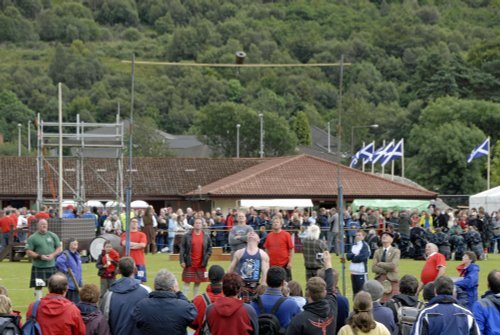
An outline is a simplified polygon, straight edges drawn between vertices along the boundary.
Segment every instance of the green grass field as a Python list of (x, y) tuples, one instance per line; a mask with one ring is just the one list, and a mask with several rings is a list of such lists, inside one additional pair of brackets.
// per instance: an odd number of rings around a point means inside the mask
[[(33, 290), (28, 287), (31, 267), (31, 264), (26, 261), (12, 263), (5, 260), (6, 261), (0, 262), (0, 284), (9, 290), (9, 295), (13, 302), (14, 309), (21, 311), (24, 317), (28, 305), (34, 300)], [(154, 277), (157, 271), (163, 267), (176, 274), (181, 287), (181, 268), (177, 261), (169, 261), (167, 254), (148, 254), (146, 258), (148, 274), (148, 285), (152, 287)], [(481, 268), (480, 274), (479, 291), (481, 296), (487, 288), (486, 279), (488, 273), (493, 269), (500, 268), (500, 254), (489, 255), (488, 260), (477, 262)], [(400, 275), (411, 274), (418, 278), (424, 262), (405, 259), (400, 262)], [(293, 275), (294, 279), (299, 281), (304, 287), (305, 283), (305, 273), (302, 254), (296, 254), (294, 258)], [(95, 263), (88, 263), (83, 265), (84, 279), (84, 283), (94, 283), (99, 285), (99, 280)], [(457, 261), (448, 261), (447, 266), (447, 275), (457, 278), (458, 274), (455, 269), (459, 262)], [(352, 301), (352, 293), (348, 269), (348, 263), (346, 263), (346, 296)], [(333, 255), (333, 266), (341, 273), (339, 258)], [(213, 264), (218, 264), (227, 269), (229, 266), (229, 262), (214, 262)], [(342, 283), (340, 279), (339, 287), (342, 291)], [(371, 273), (368, 278), (374, 278)], [(206, 284), (202, 285), (203, 290)], [(189, 298), (192, 298), (190, 292)]]

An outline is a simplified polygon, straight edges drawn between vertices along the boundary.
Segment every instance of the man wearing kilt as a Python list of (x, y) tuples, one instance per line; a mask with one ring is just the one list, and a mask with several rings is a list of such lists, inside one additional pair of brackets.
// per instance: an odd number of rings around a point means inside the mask
[(202, 230), (202, 219), (197, 217), (194, 221), (193, 229), (184, 235), (180, 245), (180, 256), (179, 258), (182, 269), (183, 267), (182, 279), (184, 284), (183, 291), (184, 295), (187, 296), (189, 289), (190, 283), (194, 282), (193, 291), (193, 297), (197, 296), (199, 288), (201, 282), (208, 282), (208, 274), (206, 271), (207, 264), (212, 252), (212, 248), (210, 235)]
[(48, 231), (48, 222), (44, 219), (40, 219), (37, 224), (37, 231), (28, 238), (26, 249), (27, 254), (32, 260), (32, 265), (30, 287), (35, 287), (35, 296), (37, 300), (42, 299), (42, 288), (47, 286), (47, 282), (50, 276), (56, 272), (55, 261), (56, 256), (62, 252), (62, 248), (59, 237), (54, 233)]

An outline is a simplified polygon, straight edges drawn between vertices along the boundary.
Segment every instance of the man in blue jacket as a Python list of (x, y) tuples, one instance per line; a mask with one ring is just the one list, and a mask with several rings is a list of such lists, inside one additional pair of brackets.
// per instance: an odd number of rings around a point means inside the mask
[(500, 334), (500, 270), (492, 270), (487, 277), (489, 290), (480, 300), (474, 303), (472, 310), (480, 330), (483, 335), (487, 335)]
[(122, 277), (111, 285), (110, 289), (104, 296), (100, 303), (100, 308), (109, 324), (112, 335), (123, 335), (142, 334), (135, 326), (135, 322), (132, 316), (136, 304), (141, 300), (148, 297), (150, 289), (143, 285), (141, 285), (139, 281), (134, 278), (136, 269), (134, 260), (130, 257), (123, 257), (119, 262), (118, 267)]
[(367, 280), (368, 270), (367, 264), (370, 254), (370, 249), (367, 243), (364, 241), (366, 233), (362, 230), (360, 230), (355, 233), (355, 239), (352, 247), (350, 252), (346, 254), (347, 260), (351, 260), (350, 269), (352, 286), (353, 292), (353, 297), (357, 293), (362, 290), (364, 284)]
[(155, 278), (154, 285), (155, 290), (149, 294), (149, 297), (138, 302), (133, 313), (133, 317), (137, 329), (143, 334), (162, 334), (166, 332), (166, 326), (168, 326), (168, 335), (182, 335), (186, 334), (186, 327), (196, 318), (198, 313), (195, 305), (189, 302), (183, 293), (179, 291), (179, 287), (176, 277), (170, 272), (165, 269), (160, 269)]
[(452, 279), (446, 276), (441, 276), (434, 281), (436, 296), (429, 301), (428, 307), (424, 308), (419, 314), (415, 323), (412, 328), (411, 335), (418, 335), (422, 334), (433, 335), (442, 335), (446, 334), (461, 335), (480, 335), (479, 328), (471, 312), (465, 308), (458, 305), (456, 301), (453, 297), (454, 285)]

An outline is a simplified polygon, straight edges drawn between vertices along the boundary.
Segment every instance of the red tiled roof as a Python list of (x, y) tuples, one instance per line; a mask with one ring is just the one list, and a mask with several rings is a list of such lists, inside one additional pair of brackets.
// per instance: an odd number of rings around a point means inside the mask
[[(180, 158), (164, 158), (138, 157), (133, 160), (133, 197), (147, 199), (155, 198), (159, 199), (181, 197), (191, 190), (197, 189), (198, 185), (205, 185), (248, 168), (263, 161), (259, 159), (246, 158), (242, 159)], [(0, 197), (36, 198), (37, 190), (37, 166), (35, 157), (14, 157), (0, 156)], [(85, 170), (85, 190), (88, 199), (114, 199), (114, 192), (105, 184), (104, 179), (113, 189), (115, 186), (117, 164), (115, 159), (101, 159), (93, 158), (84, 160)], [(64, 178), (72, 188), (76, 188), (76, 159), (64, 159)], [(49, 173), (45, 173), (44, 187), (44, 197), (52, 197), (52, 192), (57, 193), (58, 177), (54, 171), (50, 171), (50, 177)], [(124, 186), (128, 186), (128, 159), (123, 162), (124, 174)], [(66, 197), (72, 198), (72, 193), (66, 185), (64, 191)], [(58, 160), (49, 160), (50, 164), (57, 170)], [(49, 166), (45, 164), (45, 171), (49, 171)]]
[[(331, 198), (337, 195), (337, 163), (305, 155), (262, 159), (254, 158), (244, 158), (240, 159), (226, 158), (217, 159), (207, 158), (164, 158), (138, 157), (133, 160), (133, 199), (180, 199), (199, 195), (198, 185), (202, 186), (201, 194), (213, 198), (233, 197), (264, 198)], [(377, 198), (428, 199), (436, 197), (436, 193), (392, 181), (340, 165), (344, 195), (348, 198)], [(37, 170), (35, 157), (12, 157), (0, 156), (0, 198), (35, 199), (37, 194)], [(85, 190), (87, 199), (114, 199), (114, 193), (106, 184), (115, 187), (117, 164), (115, 159), (94, 159), (85, 159)], [(64, 177), (71, 187), (76, 188), (76, 159), (64, 159)], [(44, 186), (44, 197), (48, 198), (57, 193), (57, 174), (52, 170), (49, 174), (45, 173)], [(124, 160), (124, 186), (128, 186), (128, 160)], [(66, 185), (64, 189), (65, 199), (74, 197)], [(50, 160), (51, 165), (57, 170), (57, 160)], [(45, 163), (45, 171), (50, 170)]]
[[(212, 198), (225, 197), (275, 197), (300, 198), (307, 197), (316, 198), (321, 197), (330, 198), (338, 193), (337, 175), (339, 166), (337, 163), (306, 155), (273, 158), (202, 187), (202, 194)], [(437, 194), (430, 191), (399, 183), (374, 175), (340, 165), (341, 178), (344, 196), (350, 198), (400, 198), (426, 199), (435, 198)], [(191, 190), (190, 195), (200, 194), (198, 190)]]

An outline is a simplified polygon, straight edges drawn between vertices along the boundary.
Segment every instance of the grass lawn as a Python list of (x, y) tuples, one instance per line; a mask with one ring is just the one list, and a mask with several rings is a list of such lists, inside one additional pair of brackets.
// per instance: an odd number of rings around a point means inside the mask
[[(0, 284), (9, 290), (9, 295), (12, 299), (15, 310), (20, 310), (24, 316), (28, 306), (34, 299), (33, 289), (28, 288), (31, 268), (31, 264), (26, 261), (12, 263), (5, 260), (0, 263)], [(148, 274), (148, 280), (147, 284), (152, 287), (155, 274), (160, 268), (165, 268), (175, 273), (182, 288), (181, 277), (181, 268), (177, 261), (169, 261), (167, 254), (148, 254), (146, 258)], [(487, 261), (478, 261), (478, 265), (481, 266), (479, 288), (479, 294), (482, 295), (487, 289), (487, 283), (486, 279), (487, 275), (491, 270), (500, 268), (500, 254), (489, 255)], [(405, 274), (411, 274), (418, 277), (425, 261), (419, 261), (403, 259), (400, 264), (400, 270), (401, 276)], [(303, 258), (302, 254), (297, 254), (294, 258), (293, 277), (305, 287), (305, 270), (303, 264)], [(84, 283), (96, 283), (99, 287), (99, 280), (95, 263), (83, 264)], [(455, 269), (459, 262), (457, 261), (447, 261), (447, 275), (457, 278), (458, 274)], [(346, 262), (346, 295), (351, 302), (352, 298), (352, 294), (348, 264)], [(339, 258), (334, 255), (333, 260), (334, 267), (341, 273)], [(226, 269), (229, 267), (229, 262), (213, 262), (220, 265)], [(339, 287), (342, 291), (342, 281), (339, 279)], [(374, 275), (370, 274), (368, 278), (372, 279)], [(202, 284), (202, 290), (207, 285)], [(192, 298), (190, 291), (189, 298)]]

